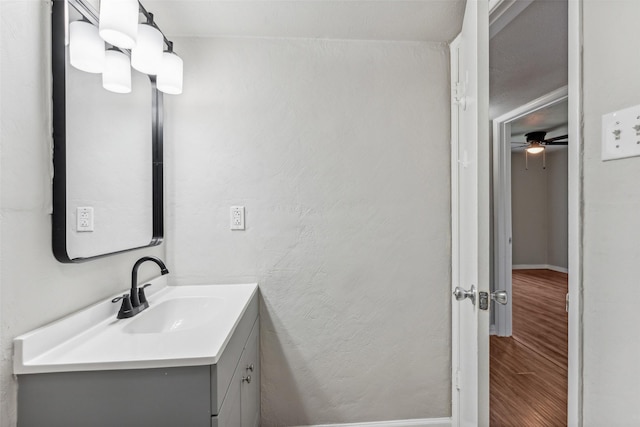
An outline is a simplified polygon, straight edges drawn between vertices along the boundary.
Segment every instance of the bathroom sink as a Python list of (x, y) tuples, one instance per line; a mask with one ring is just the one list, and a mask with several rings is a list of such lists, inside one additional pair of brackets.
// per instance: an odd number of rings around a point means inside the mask
[(216, 316), (216, 312), (222, 309), (225, 302), (224, 298), (214, 297), (177, 297), (160, 303), (143, 312), (129, 322), (122, 330), (127, 333), (137, 334), (168, 333), (193, 329), (209, 323)]
[(163, 276), (152, 281), (147, 296), (150, 307), (131, 318), (121, 319), (116, 318), (119, 307), (108, 299), (53, 323), (15, 338), (14, 343), (14, 374), (57, 372), (160, 368), (169, 367), (212, 365), (217, 363), (237, 325), (257, 293), (257, 284), (193, 285), (167, 286)]

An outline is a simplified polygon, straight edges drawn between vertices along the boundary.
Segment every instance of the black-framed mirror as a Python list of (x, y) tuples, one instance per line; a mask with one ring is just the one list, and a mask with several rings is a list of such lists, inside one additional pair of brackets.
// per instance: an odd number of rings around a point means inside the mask
[(53, 131), (53, 190), (52, 245), (55, 258), (62, 263), (82, 262), (135, 249), (159, 245), (163, 237), (163, 156), (162, 93), (156, 89), (155, 78), (132, 70), (132, 91), (126, 95), (103, 90), (101, 74), (86, 73), (69, 65), (68, 22), (83, 19), (97, 25), (97, 12), (84, 0), (53, 0), (52, 10)]

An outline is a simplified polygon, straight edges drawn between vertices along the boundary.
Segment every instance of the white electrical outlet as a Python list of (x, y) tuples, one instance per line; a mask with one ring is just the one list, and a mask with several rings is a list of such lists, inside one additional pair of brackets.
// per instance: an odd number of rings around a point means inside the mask
[(76, 211), (76, 215), (77, 223), (76, 231), (81, 232), (94, 232), (94, 211), (93, 207), (77, 207)]
[(230, 211), (230, 230), (245, 230), (245, 210), (244, 206), (231, 206)]

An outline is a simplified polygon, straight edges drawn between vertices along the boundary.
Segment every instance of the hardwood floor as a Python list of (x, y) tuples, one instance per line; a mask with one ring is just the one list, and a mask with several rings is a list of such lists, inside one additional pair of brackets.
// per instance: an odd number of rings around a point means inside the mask
[(565, 309), (565, 296), (567, 292), (568, 280), (567, 275), (548, 270), (513, 270), (513, 337), (507, 338), (492, 336), (490, 340), (490, 394), (491, 426), (566, 426), (567, 387), (567, 346), (568, 318)]

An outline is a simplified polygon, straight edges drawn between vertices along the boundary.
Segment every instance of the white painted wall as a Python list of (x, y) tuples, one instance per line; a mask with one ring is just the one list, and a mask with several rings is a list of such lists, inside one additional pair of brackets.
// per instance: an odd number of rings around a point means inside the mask
[[(53, 258), (51, 247), (50, 207), (51, 203), (50, 164), (51, 140), (50, 99), (51, 95), (49, 55), (50, 43), (50, 6), (43, 1), (2, 0), (0, 4), (0, 169), (1, 194), (0, 205), (0, 311), (1, 315), (0, 382), (0, 425), (8, 427), (16, 424), (16, 384), (12, 377), (12, 339), (17, 335), (47, 323), (111, 295), (130, 286), (130, 269), (136, 259), (144, 254), (164, 255), (163, 247), (135, 252), (77, 265), (62, 265)], [(153, 265), (141, 273), (145, 276), (158, 274)]]
[[(185, 61), (185, 91), (180, 97), (166, 97), (166, 150), (171, 254), (178, 283), (258, 281), (261, 285), (263, 426), (275, 426), (450, 416), (450, 175), (448, 55), (445, 45), (417, 43), (220, 38), (216, 39), (176, 39), (176, 49)], [(230, 205), (246, 205), (246, 231), (229, 231)]]
[(524, 265), (547, 264), (547, 232), (548, 228), (547, 209), (547, 173), (542, 167), (542, 155), (529, 155), (529, 169), (525, 169), (525, 154), (524, 150), (511, 151), (511, 177), (512, 183), (511, 187), (512, 201), (512, 259), (514, 265)]
[(546, 193), (548, 202), (546, 215), (547, 217), (547, 264), (553, 266), (568, 269), (568, 151), (565, 147), (548, 152), (546, 161), (547, 183)]
[(543, 169), (541, 155), (529, 155), (529, 170), (525, 166), (525, 150), (511, 151), (512, 200), (512, 250), (513, 264), (517, 266), (528, 265), (547, 265), (567, 270), (568, 242), (568, 158), (566, 149), (547, 150), (546, 161), (547, 168)]
[(640, 407), (637, 403), (640, 392), (640, 366), (637, 362), (640, 344), (636, 328), (640, 321), (636, 298), (640, 273), (640, 185), (640, 157), (604, 162), (600, 161), (601, 139), (601, 116), (605, 113), (640, 104), (640, 82), (636, 74), (640, 66), (640, 53), (629, 48), (631, 41), (640, 39), (640, 28), (637, 24), (637, 18), (640, 14), (640, 3), (636, 0), (624, 0), (612, 2), (585, 0), (583, 12), (584, 34), (584, 144), (583, 165), (584, 193), (583, 256), (583, 338), (584, 352), (583, 361), (584, 397), (583, 410), (585, 426), (624, 426), (640, 424)]

